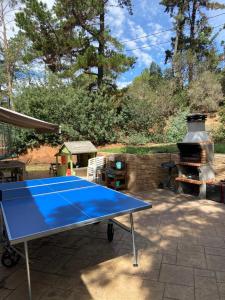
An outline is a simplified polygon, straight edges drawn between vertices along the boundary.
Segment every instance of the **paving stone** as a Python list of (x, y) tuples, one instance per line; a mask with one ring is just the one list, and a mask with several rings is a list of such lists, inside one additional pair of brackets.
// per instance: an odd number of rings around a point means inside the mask
[(48, 291), (43, 294), (40, 298), (40, 300), (48, 300), (46, 299), (53, 300), (63, 300), (61, 299), (67, 300), (71, 296), (72, 292), (71, 290), (65, 290), (54, 287), (50, 289), (48, 289)]
[(178, 245), (178, 250), (182, 252), (187, 252), (194, 253), (192, 252), (204, 253), (204, 247), (200, 245), (197, 245), (185, 242), (179, 242)]
[(160, 273), (159, 281), (162, 282), (180, 285), (194, 286), (194, 273), (192, 268), (182, 266), (170, 265), (166, 264), (162, 264), (162, 267)]
[(162, 259), (162, 255), (160, 254), (156, 254), (146, 251), (142, 251), (139, 256), (138, 259), (138, 267), (134, 267), (133, 264), (133, 256), (131, 255), (126, 255), (121, 257), (115, 258), (115, 259), (105, 263), (104, 262), (93, 268), (92, 269), (96, 268), (97, 266), (98, 270), (98, 271), (107, 272), (114, 272), (114, 274), (126, 274), (132, 276), (134, 275), (142, 278), (154, 280), (154, 281), (158, 280), (160, 267), (161, 265)]
[[(97, 277), (95, 272), (86, 272), (82, 274), (82, 279), (87, 287), (88, 286), (89, 293), (91, 294), (94, 299), (99, 299), (122, 300), (126, 299), (133, 300), (141, 299), (146, 300), (161, 300), (163, 297), (164, 285), (158, 282), (153, 282), (146, 280), (142, 281), (139, 277), (133, 276), (128, 276), (125, 274), (118, 274), (102, 276), (99, 272)], [(129, 286), (128, 288), (127, 282), (129, 282)]]
[(162, 237), (162, 239), (158, 242), (159, 252), (159, 253), (166, 254), (176, 255), (177, 251), (177, 248), (178, 238), (171, 237), (171, 238), (166, 237)]
[(167, 226), (161, 226), (159, 232), (163, 237), (180, 237), (184, 235), (184, 232), (188, 232), (191, 230), (188, 228), (182, 228), (175, 226), (177, 225), (171, 224)]
[[(86, 288), (80, 288), (78, 289), (74, 289), (72, 292), (66, 299), (64, 297), (64, 300), (95, 300), (90, 294)], [(45, 300), (44, 298), (43, 300)]]
[(141, 289), (144, 289), (147, 297), (146, 299), (151, 300), (159, 300), (163, 299), (164, 289), (165, 291), (165, 285), (161, 283), (157, 282), (147, 281), (149, 280), (144, 280), (142, 284)]
[[(10, 294), (7, 298), (7, 300), (23, 300), (28, 299), (28, 291), (27, 282), (24, 282), (24, 283), (11, 293)], [(39, 300), (42, 296), (48, 289), (48, 286), (41, 284), (37, 283), (33, 283), (35, 284), (32, 284), (32, 300)]]
[(205, 253), (208, 254), (221, 256), (225, 256), (225, 248), (221, 248), (209, 247), (205, 247)]
[(214, 290), (212, 291), (204, 289), (195, 289), (195, 300), (221, 300), (220, 296), (219, 295), (218, 291), (214, 291)]
[(72, 258), (66, 261), (67, 262), (63, 264), (58, 268), (57, 269), (57, 273), (58, 275), (62, 275), (69, 276), (74, 275), (74, 273), (82, 270), (90, 266), (90, 261), (92, 260), (88, 257), (87, 256), (86, 260), (79, 259), (76, 257), (72, 257)]
[(217, 288), (216, 279), (211, 277), (211, 278), (209, 277), (195, 276), (195, 287), (199, 289), (205, 289), (205, 290), (207, 289), (212, 291), (213, 290), (217, 290)]
[(197, 276), (206, 277), (210, 277), (215, 278), (216, 276), (215, 272), (213, 271), (208, 270), (204, 269), (194, 269), (194, 275)]
[(189, 245), (189, 246), (191, 245), (196, 246), (194, 245), (199, 245), (199, 239), (193, 236), (193, 234), (189, 236), (186, 235), (186, 236), (180, 238), (178, 242), (180, 244)]
[(13, 273), (4, 280), (3, 284), (5, 288), (10, 289), (15, 289), (24, 282), (25, 282), (27, 277), (26, 270), (24, 269), (19, 269)]
[(217, 223), (215, 227), (217, 235), (220, 236), (224, 237), (225, 235), (225, 231), (224, 224), (222, 223), (218, 224)]
[(225, 260), (223, 256), (207, 255), (206, 254), (207, 266), (208, 264), (208, 269), (218, 271), (225, 271)]
[(223, 238), (219, 237), (211, 237), (213, 236), (204, 237), (200, 236), (199, 239), (199, 244), (204, 246), (207, 247), (214, 247), (225, 248), (225, 243)]
[(9, 289), (4, 288), (0, 288), (0, 299), (2, 300), (7, 298), (7, 296), (8, 296), (14, 291)]
[(221, 295), (225, 296), (225, 283), (219, 283), (217, 284), (219, 291), (220, 295)]
[(196, 300), (208, 300), (212, 299), (219, 300), (219, 295), (217, 283), (215, 278), (205, 277), (199, 276), (195, 276), (195, 294)]
[(162, 262), (166, 264), (176, 264), (177, 256), (175, 255), (169, 254), (165, 254), (164, 253)]
[(165, 288), (165, 290), (164, 297), (181, 300), (193, 300), (195, 299), (194, 294), (194, 287), (190, 287), (182, 285), (167, 284)]
[(177, 257), (177, 265), (190, 266), (201, 268), (206, 268), (206, 262), (204, 253), (196, 252), (179, 252), (178, 250)]
[(216, 272), (216, 276), (217, 282), (225, 282), (225, 272)]

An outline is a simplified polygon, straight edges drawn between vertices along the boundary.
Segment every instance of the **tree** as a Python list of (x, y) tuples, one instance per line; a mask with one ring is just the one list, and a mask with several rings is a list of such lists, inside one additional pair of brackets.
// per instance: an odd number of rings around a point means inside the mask
[[(143, 112), (139, 115), (143, 115), (140, 119), (144, 119), (144, 112), (148, 114), (151, 120), (151, 126), (158, 127), (161, 131), (165, 124), (166, 118), (175, 113), (179, 110), (186, 106), (187, 102), (186, 91), (184, 90), (180, 90), (177, 88), (176, 81), (167, 72), (165, 77), (160, 68), (157, 64), (153, 62), (147, 70), (147, 68), (142, 72), (140, 76), (136, 77), (133, 82), (129, 87), (127, 93), (132, 99), (137, 102), (135, 106), (143, 106)], [(145, 105), (142, 103), (146, 103)]]
[(191, 110), (208, 113), (209, 112), (213, 112), (218, 110), (218, 106), (223, 100), (223, 96), (222, 89), (221, 85), (219, 81), (218, 75), (208, 71), (204, 71), (199, 77), (198, 80), (193, 81), (190, 85), (190, 86), (188, 90), (189, 101)]
[[(119, 133), (123, 128), (124, 120), (120, 117), (121, 113), (116, 95), (110, 95), (105, 90), (103, 86), (99, 91), (91, 92), (82, 88), (74, 88), (72, 84), (66, 84), (55, 75), (51, 74), (46, 83), (39, 83), (19, 88), (14, 96), (14, 102), (17, 111), (46, 121), (62, 125), (62, 139), (66, 141), (69, 140), (90, 140), (97, 145), (116, 141)], [(37, 134), (30, 131), (20, 132), (17, 137), (16, 144), (21, 151), (25, 150), (29, 147), (34, 147), (45, 143), (54, 145), (60, 142), (58, 134), (49, 135)]]
[(8, 19), (15, 10), (17, 6), (19, 1), (15, 0), (0, 0), (0, 29), (1, 27), (0, 36), (0, 50), (2, 58), (1, 61), (2, 76), (1, 77), (1, 85), (2, 87), (5, 83), (7, 87), (7, 95), (11, 100), (13, 89), (13, 81), (15, 66), (18, 56), (18, 52), (22, 49), (19, 45), (14, 39), (9, 39), (8, 34), (8, 25), (13, 21)]
[(172, 50), (166, 50), (166, 61), (171, 58), (175, 76), (179, 78), (180, 74), (176, 68), (177, 55), (182, 53), (186, 54), (188, 66), (188, 78), (189, 84), (195, 77), (195, 62), (199, 61), (203, 62), (207, 60), (211, 68), (215, 67), (218, 61), (214, 45), (214, 41), (217, 35), (212, 35), (212, 28), (209, 24), (206, 15), (206, 10), (224, 9), (225, 5), (218, 2), (214, 2), (209, 0), (204, 1), (200, 0), (173, 0), (175, 1), (167, 0), (162, 0), (161, 4), (165, 6), (165, 11), (170, 14), (170, 16), (174, 18), (176, 37), (172, 37)]
[[(119, 74), (129, 69), (134, 64), (134, 58), (125, 56), (122, 52), (122, 45), (114, 38), (110, 34), (110, 30), (105, 25), (105, 18), (109, 0), (90, 0), (84, 1), (56, 0), (53, 9), (53, 14), (48, 10), (46, 5), (36, 0), (25, 0), (25, 7), (23, 11), (18, 13), (16, 17), (17, 24), (30, 40), (35, 51), (34, 57), (42, 57), (47, 66), (54, 72), (63, 73), (64, 76), (71, 78), (79, 72), (97, 77), (97, 82), (99, 87), (105, 81), (114, 79)], [(131, 1), (120, 0), (118, 3), (121, 7), (127, 7), (130, 12), (131, 9)]]

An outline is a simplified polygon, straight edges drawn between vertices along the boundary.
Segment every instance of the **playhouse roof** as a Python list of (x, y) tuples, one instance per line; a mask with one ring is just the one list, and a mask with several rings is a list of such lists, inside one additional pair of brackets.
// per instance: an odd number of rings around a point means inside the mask
[(65, 146), (71, 154), (75, 154), (90, 153), (95, 153), (97, 152), (97, 148), (89, 141), (74, 141), (70, 142), (66, 142), (64, 143), (59, 151), (60, 152)]

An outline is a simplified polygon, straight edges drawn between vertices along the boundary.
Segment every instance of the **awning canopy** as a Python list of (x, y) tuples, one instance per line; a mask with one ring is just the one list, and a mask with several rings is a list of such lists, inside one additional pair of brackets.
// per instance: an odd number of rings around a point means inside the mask
[(59, 126), (55, 124), (49, 123), (20, 113), (1, 107), (0, 108), (0, 122), (1, 122), (28, 129), (35, 129), (38, 133), (53, 132), (59, 132)]

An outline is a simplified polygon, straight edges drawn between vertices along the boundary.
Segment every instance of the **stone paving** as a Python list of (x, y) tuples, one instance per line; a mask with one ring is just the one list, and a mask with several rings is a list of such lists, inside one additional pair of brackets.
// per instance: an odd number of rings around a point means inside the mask
[[(134, 214), (136, 237), (136, 243), (139, 249), (139, 267), (135, 268), (132, 264), (132, 247), (130, 234), (116, 227), (113, 242), (109, 243), (106, 237), (106, 224), (102, 223), (89, 226), (29, 242), (32, 289), (34, 300), (90, 300), (167, 300), (171, 299), (186, 300), (214, 300), (225, 299), (225, 205), (207, 200), (198, 200), (186, 195), (178, 195), (166, 190), (157, 190), (149, 192), (143, 192), (136, 195), (146, 200), (152, 199), (153, 208)], [(26, 272), (24, 262), (21, 258), (20, 264), (10, 270), (0, 266), (0, 300), (27, 300), (27, 291)], [(122, 217), (118, 219), (129, 226), (128, 217)]]

